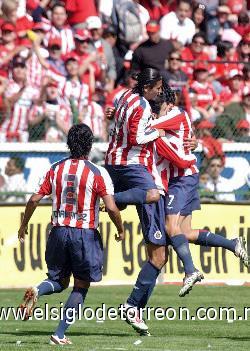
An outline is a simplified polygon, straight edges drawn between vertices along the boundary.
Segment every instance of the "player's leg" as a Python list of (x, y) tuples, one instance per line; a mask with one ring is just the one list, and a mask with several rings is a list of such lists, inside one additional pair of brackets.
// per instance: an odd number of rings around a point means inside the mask
[(245, 266), (248, 267), (249, 262), (248, 261), (248, 254), (247, 250), (245, 246), (245, 239), (241, 237), (233, 239), (228, 239), (221, 235), (216, 234), (204, 229), (192, 229), (192, 215), (188, 215), (184, 216), (180, 216), (180, 225), (187, 238), (190, 242), (200, 246), (217, 247), (221, 247), (230, 251), (234, 253), (236, 257), (240, 258)]
[(156, 281), (161, 269), (167, 261), (168, 254), (167, 245), (168, 240), (166, 236), (164, 219), (165, 215), (165, 205), (162, 195), (159, 203), (139, 205), (137, 207), (137, 211), (141, 222), (144, 239), (146, 243), (147, 252), (148, 256), (148, 260), (141, 269), (134, 287), (125, 305), (128, 310), (128, 315), (126, 315), (127, 321), (132, 327), (143, 335), (144, 335), (148, 328), (142, 318), (142, 314), (140, 309), (145, 307), (152, 293), (156, 283)]
[(152, 175), (148, 171), (146, 167), (141, 165), (130, 165), (126, 166), (105, 166), (109, 173), (115, 186), (115, 193), (114, 197), (117, 204), (136, 205), (136, 204), (153, 203), (158, 201), (160, 197), (159, 192), (155, 184)]
[(53, 227), (51, 231), (47, 242), (46, 249), (45, 258), (48, 270), (48, 278), (41, 282), (38, 286), (32, 287), (27, 289), (24, 295), (23, 302), (20, 307), (22, 309), (26, 309), (26, 320), (31, 315), (38, 298), (44, 295), (50, 295), (55, 293), (59, 293), (68, 287), (71, 273), (68, 259), (67, 250), (67, 232), (64, 227)]
[(69, 326), (77, 319), (78, 313), (81, 309), (88, 291), (91, 282), (99, 282), (102, 278), (103, 254), (103, 248), (101, 238), (98, 230), (86, 229), (68, 228), (69, 234), (68, 246), (70, 257), (71, 267), (74, 278), (74, 287), (65, 305), (63, 316), (63, 320), (61, 320), (55, 332), (51, 337), (51, 343), (57, 343), (65, 338), (65, 333)]

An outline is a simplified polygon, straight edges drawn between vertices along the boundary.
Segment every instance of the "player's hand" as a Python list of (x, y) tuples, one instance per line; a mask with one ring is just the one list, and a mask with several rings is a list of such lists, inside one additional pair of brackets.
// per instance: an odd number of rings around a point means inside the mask
[(21, 226), (19, 230), (18, 231), (18, 238), (21, 243), (23, 243), (25, 239), (25, 235), (28, 235), (28, 229), (27, 225), (26, 227)]
[(159, 133), (159, 137), (164, 137), (166, 134), (165, 130), (161, 129), (158, 129)]
[(118, 243), (119, 242), (125, 239), (125, 235), (124, 231), (122, 232), (121, 232), (117, 234), (115, 234), (115, 239)]
[(192, 151), (196, 149), (198, 145), (198, 142), (195, 136), (191, 137), (193, 138), (184, 138), (183, 146), (188, 148), (188, 149), (192, 150)]

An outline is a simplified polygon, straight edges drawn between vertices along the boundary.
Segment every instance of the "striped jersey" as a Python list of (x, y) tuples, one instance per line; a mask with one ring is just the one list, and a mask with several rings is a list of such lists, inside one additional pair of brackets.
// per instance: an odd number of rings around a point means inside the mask
[(98, 138), (103, 141), (106, 140), (106, 122), (104, 116), (104, 112), (102, 106), (94, 101), (91, 101), (86, 108), (85, 111), (83, 115), (82, 122), (89, 126), (91, 129), (95, 137)]
[[(196, 165), (196, 158), (189, 149), (183, 146), (184, 138), (191, 138), (192, 134), (192, 128), (190, 119), (187, 113), (183, 110), (175, 106), (167, 115), (161, 117), (151, 122), (153, 128), (158, 128), (166, 130), (166, 136), (157, 140), (156, 144), (157, 154), (163, 157), (157, 161), (160, 171), (164, 178), (167, 177), (167, 179), (179, 176), (186, 176), (198, 173), (198, 169)], [(167, 155), (165, 158), (164, 153), (167, 145), (168, 150), (173, 153), (174, 157)]]
[(49, 30), (46, 34), (44, 41), (45, 42), (45, 46), (47, 46), (49, 41), (51, 37), (57, 37), (61, 38), (62, 48), (62, 54), (64, 55), (74, 50), (75, 46), (73, 34), (73, 32), (70, 26), (66, 25), (61, 29), (60, 30), (55, 27), (52, 24)]
[(83, 112), (84, 106), (85, 108), (88, 104), (89, 98), (89, 88), (87, 84), (79, 82), (81, 81), (79, 80), (72, 80), (67, 79), (63, 80), (60, 83), (61, 91), (62, 95), (69, 103), (70, 105), (70, 101), (72, 101), (77, 109), (78, 109), (79, 113)]
[(85, 159), (78, 159), (66, 158), (52, 165), (50, 169), (40, 181), (38, 189), (36, 193), (44, 196), (51, 195), (53, 203), (52, 206), (52, 216), (51, 218), (53, 226), (68, 226), (77, 228), (96, 229), (99, 223), (99, 199), (105, 196), (114, 194), (113, 183), (108, 173), (103, 167), (97, 166), (91, 162)]
[(133, 93), (132, 90), (126, 90), (115, 104), (116, 109), (115, 116), (115, 124), (113, 129), (110, 134), (109, 145), (106, 157), (106, 164), (113, 165), (121, 165), (140, 164), (146, 166), (151, 162), (152, 154), (152, 144), (151, 142), (159, 137), (159, 133), (157, 129), (150, 128), (149, 124), (151, 119), (151, 109), (147, 100), (138, 94)]

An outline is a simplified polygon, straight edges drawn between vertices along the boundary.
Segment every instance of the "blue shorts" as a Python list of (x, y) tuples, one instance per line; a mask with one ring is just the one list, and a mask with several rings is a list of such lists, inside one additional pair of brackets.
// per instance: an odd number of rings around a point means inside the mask
[(141, 165), (131, 165), (125, 166), (117, 165), (105, 165), (106, 168), (112, 180), (114, 185), (114, 189), (115, 193), (125, 191), (134, 188), (139, 188), (143, 190), (157, 189), (153, 178), (145, 166)]
[(161, 246), (165, 246), (170, 244), (170, 240), (167, 234), (165, 225), (166, 219), (165, 211), (166, 205), (166, 197), (161, 195), (159, 201), (155, 203), (149, 204), (138, 205), (136, 206), (141, 225), (145, 243), (152, 243)]
[(192, 174), (194, 175), (187, 176), (177, 177), (170, 179), (168, 189), (168, 200), (166, 204), (166, 215), (176, 214), (180, 213), (180, 215), (185, 216), (189, 215), (196, 210), (200, 210), (200, 200), (198, 191), (199, 179), (199, 174)]
[(101, 238), (99, 232), (93, 229), (81, 229), (69, 227), (53, 227), (49, 235), (47, 243), (45, 257), (48, 270), (47, 274), (50, 280), (58, 281), (73, 274), (74, 278), (75, 278), (89, 282), (96, 282), (102, 280), (103, 252), (103, 247)]

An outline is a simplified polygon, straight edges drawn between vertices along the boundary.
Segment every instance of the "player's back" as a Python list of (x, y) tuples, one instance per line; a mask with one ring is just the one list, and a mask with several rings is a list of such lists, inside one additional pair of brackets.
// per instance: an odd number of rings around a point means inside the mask
[(148, 162), (147, 160), (151, 155), (151, 149), (147, 144), (140, 141), (141, 136), (147, 127), (151, 116), (151, 109), (147, 100), (138, 94), (131, 91), (133, 90), (126, 90), (115, 104), (116, 109), (115, 116), (115, 125), (110, 134), (109, 145), (106, 157), (106, 164), (113, 165), (118, 165), (141, 164), (147, 166)]
[[(188, 148), (183, 146), (184, 140), (186, 138), (192, 138), (192, 125), (189, 117), (186, 111), (178, 107), (174, 107), (172, 110), (165, 115), (152, 122), (152, 127), (163, 128), (166, 132), (165, 137), (161, 138), (163, 142), (164, 141), (177, 153), (179, 157), (186, 159), (193, 158), (192, 151)], [(188, 168), (184, 169), (179, 168), (170, 163), (168, 160), (162, 159), (162, 162), (157, 162), (162, 171), (164, 167), (168, 178), (179, 176), (184, 176), (193, 174), (198, 172), (198, 168), (194, 165)]]
[(79, 228), (85, 228), (94, 229), (98, 227), (99, 205), (99, 198), (109, 194), (113, 194), (113, 184), (107, 172), (103, 167), (97, 166), (85, 159), (78, 159), (66, 158), (52, 165), (45, 177), (41, 182), (38, 194), (52, 195), (52, 224), (55, 226), (67, 226)]

